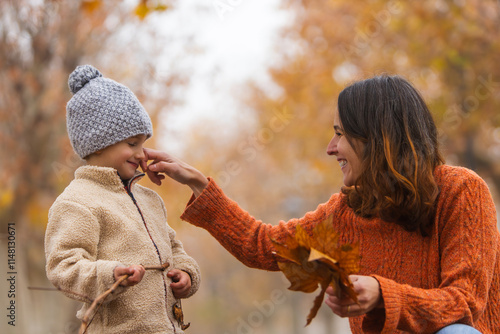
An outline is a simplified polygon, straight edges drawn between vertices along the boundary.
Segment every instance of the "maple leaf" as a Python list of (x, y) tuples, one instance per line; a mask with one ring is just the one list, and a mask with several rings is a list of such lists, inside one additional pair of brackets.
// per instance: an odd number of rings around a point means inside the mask
[(332, 216), (329, 217), (315, 226), (311, 237), (301, 225), (296, 226), (295, 236), (287, 235), (283, 243), (277, 241), (269, 237), (275, 249), (275, 253), (278, 257), (278, 265), (280, 269), (291, 283), (289, 289), (293, 291), (300, 291), (308, 293), (315, 292), (320, 285), (322, 291), (316, 298), (308, 316), (306, 326), (310, 323), (317, 313), (322, 303), (327, 287), (332, 286), (339, 297), (343, 292), (357, 303), (357, 295), (349, 278), (350, 274), (358, 273), (360, 266), (359, 245), (338, 245), (340, 236), (333, 230)]

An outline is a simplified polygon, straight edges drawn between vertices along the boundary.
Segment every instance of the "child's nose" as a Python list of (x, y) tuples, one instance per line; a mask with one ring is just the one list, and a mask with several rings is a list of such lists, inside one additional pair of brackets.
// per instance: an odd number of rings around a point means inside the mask
[(146, 157), (144, 151), (142, 147), (136, 151), (135, 158), (139, 160), (145, 160)]

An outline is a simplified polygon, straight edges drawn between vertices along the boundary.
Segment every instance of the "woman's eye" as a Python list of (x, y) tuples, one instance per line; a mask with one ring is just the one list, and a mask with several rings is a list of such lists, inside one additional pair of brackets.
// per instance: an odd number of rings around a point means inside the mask
[(137, 145), (136, 143), (128, 143), (129, 146), (133, 147)]
[(338, 132), (335, 132), (335, 135), (340, 136), (342, 136), (342, 133)]

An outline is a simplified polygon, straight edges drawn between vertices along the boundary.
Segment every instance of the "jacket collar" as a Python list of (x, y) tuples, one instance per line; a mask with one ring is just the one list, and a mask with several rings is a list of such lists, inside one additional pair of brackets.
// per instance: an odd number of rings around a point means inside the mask
[(120, 178), (118, 173), (116, 169), (109, 167), (103, 167), (86, 165), (78, 168), (75, 172), (75, 179), (82, 179), (92, 181), (100, 184), (106, 187), (108, 187), (116, 191), (123, 191), (124, 186), (131, 190), (133, 185), (142, 178), (146, 174), (136, 171), (135, 175), (130, 180), (124, 181)]

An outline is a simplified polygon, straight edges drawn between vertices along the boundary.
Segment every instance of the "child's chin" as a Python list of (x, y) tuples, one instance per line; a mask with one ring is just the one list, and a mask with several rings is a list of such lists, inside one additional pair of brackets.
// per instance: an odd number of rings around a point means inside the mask
[(119, 173), (121, 177), (121, 178), (126, 180), (130, 179), (134, 176), (136, 171), (125, 171), (127, 172)]

